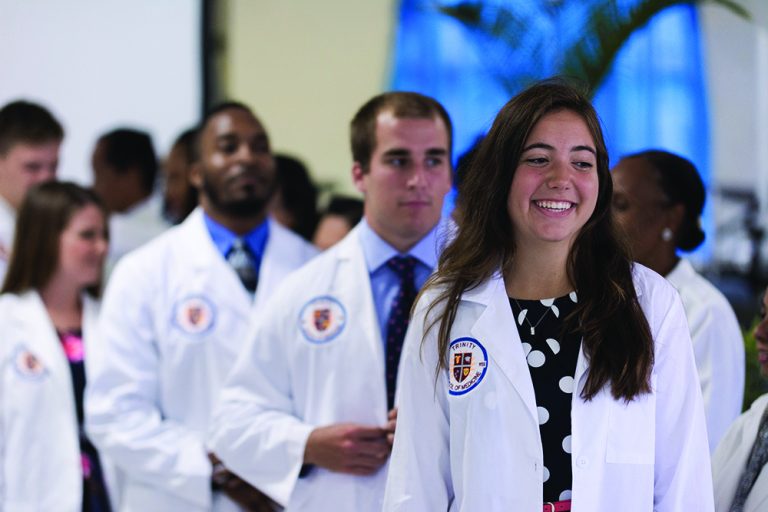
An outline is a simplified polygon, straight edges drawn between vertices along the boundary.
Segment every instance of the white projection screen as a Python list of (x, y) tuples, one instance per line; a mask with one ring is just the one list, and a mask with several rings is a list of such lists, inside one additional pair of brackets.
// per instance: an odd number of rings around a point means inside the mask
[(145, 130), (151, 134), (160, 157), (164, 156), (176, 135), (198, 120), (202, 101), (201, 0), (67, 0), (0, 0), (0, 106), (16, 99), (26, 99), (40, 103), (49, 108), (65, 127), (66, 135), (62, 148), (59, 178), (86, 184), (92, 183), (90, 156), (96, 137), (117, 126), (127, 126)]

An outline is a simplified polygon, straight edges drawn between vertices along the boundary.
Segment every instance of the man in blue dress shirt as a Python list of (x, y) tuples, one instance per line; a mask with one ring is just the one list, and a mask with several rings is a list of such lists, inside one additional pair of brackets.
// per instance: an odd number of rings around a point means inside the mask
[(120, 260), (107, 287), (100, 318), (101, 337), (89, 348), (88, 385), (86, 395), (86, 423), (89, 434), (102, 453), (116, 465), (122, 484), (121, 501), (125, 510), (168, 511), (238, 511), (243, 504), (249, 510), (267, 510), (256, 506), (257, 495), (208, 452), (205, 441), (212, 409), (225, 378), (241, 350), (250, 320), (262, 312), (280, 281), (316, 253), (309, 244), (268, 218), (267, 210), (275, 185), (275, 166), (266, 130), (247, 106), (230, 102), (212, 110), (200, 125), (192, 180), (200, 195), (200, 206), (185, 221)]
[(440, 245), (442, 200), (451, 187), (451, 121), (442, 106), (433, 99), (415, 93), (395, 92), (376, 96), (361, 108), (351, 122), (352, 179), (364, 197), (364, 219), (346, 238), (292, 275), (284, 283), (249, 335), (247, 344), (225, 386), (212, 426), (211, 448), (234, 472), (292, 511), (343, 511), (380, 510), (391, 441), (396, 421), (395, 388), (400, 349), (414, 297), (436, 265)]

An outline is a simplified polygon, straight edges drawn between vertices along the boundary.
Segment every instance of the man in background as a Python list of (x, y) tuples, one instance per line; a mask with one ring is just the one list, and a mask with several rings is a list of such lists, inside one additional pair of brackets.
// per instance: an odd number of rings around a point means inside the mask
[(414, 297), (437, 263), (439, 225), (444, 197), (451, 187), (451, 122), (444, 108), (433, 99), (416, 93), (397, 92), (378, 95), (362, 106), (351, 122), (352, 180), (364, 197), (364, 218), (349, 235), (288, 278), (255, 324), (222, 394), (212, 428), (211, 449), (233, 471), (290, 510), (350, 512), (381, 510), (387, 466), (396, 419), (395, 388), (400, 351)]
[(88, 384), (86, 390), (86, 427), (93, 442), (117, 467), (122, 483), (121, 500), (126, 511), (222, 512), (243, 509), (260, 512), (272, 509), (269, 501), (207, 452), (204, 442), (215, 399), (243, 344), (250, 319), (265, 308), (283, 277), (304, 263), (317, 252), (299, 237), (268, 218), (268, 206), (275, 189), (275, 165), (266, 130), (246, 105), (228, 102), (210, 111), (200, 126), (191, 180), (199, 191), (200, 205), (187, 219), (125, 257), (117, 265), (106, 290), (100, 315), (100, 336), (89, 348)]
[(191, 183), (191, 171), (195, 156), (195, 146), (196, 133), (195, 129), (187, 129), (176, 138), (163, 164), (164, 185), (163, 189), (164, 217), (173, 224), (179, 224), (194, 210), (198, 203), (197, 190)]
[(7, 104), (0, 109), (0, 285), (4, 279), (8, 259), (12, 247), (15, 227), (16, 213), (29, 189), (36, 184), (55, 179), (59, 160), (59, 150), (64, 134), (62, 126), (47, 109), (35, 103), (19, 100)]
[(92, 155), (92, 162), (95, 192), (101, 197), (110, 215), (109, 227), (110, 231), (110, 249), (107, 261), (107, 273), (109, 274), (117, 261), (124, 255), (147, 242), (167, 229), (170, 225), (163, 217), (162, 197), (154, 192), (158, 169), (158, 162), (150, 136), (145, 132), (127, 128), (119, 128), (102, 135), (98, 140)]

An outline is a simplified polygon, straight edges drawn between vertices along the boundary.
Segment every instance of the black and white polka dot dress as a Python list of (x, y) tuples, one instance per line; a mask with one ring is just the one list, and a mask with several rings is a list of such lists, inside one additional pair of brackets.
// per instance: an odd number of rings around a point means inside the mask
[(510, 298), (510, 302), (528, 363), (536, 398), (544, 460), (544, 475), (543, 500), (552, 502), (571, 499), (572, 478), (571, 459), (571, 411), (575, 372), (581, 340), (580, 335), (571, 333), (563, 334), (564, 319), (576, 308), (577, 294), (573, 293), (556, 299), (524, 300)]

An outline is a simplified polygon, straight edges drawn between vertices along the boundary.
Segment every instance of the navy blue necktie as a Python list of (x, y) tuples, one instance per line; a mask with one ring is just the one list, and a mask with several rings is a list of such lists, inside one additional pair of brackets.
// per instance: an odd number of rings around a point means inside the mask
[(242, 238), (238, 238), (233, 242), (233, 246), (227, 256), (227, 260), (234, 270), (247, 290), (252, 294), (255, 290), (257, 285), (258, 277), (255, 259), (253, 255)]
[(410, 311), (416, 296), (417, 291), (414, 280), (414, 269), (417, 261), (414, 257), (408, 256), (404, 257), (396, 256), (387, 261), (386, 265), (400, 277), (400, 285), (398, 293), (392, 303), (386, 329), (386, 376), (388, 408), (393, 408), (398, 366), (403, 342), (409, 321)]

